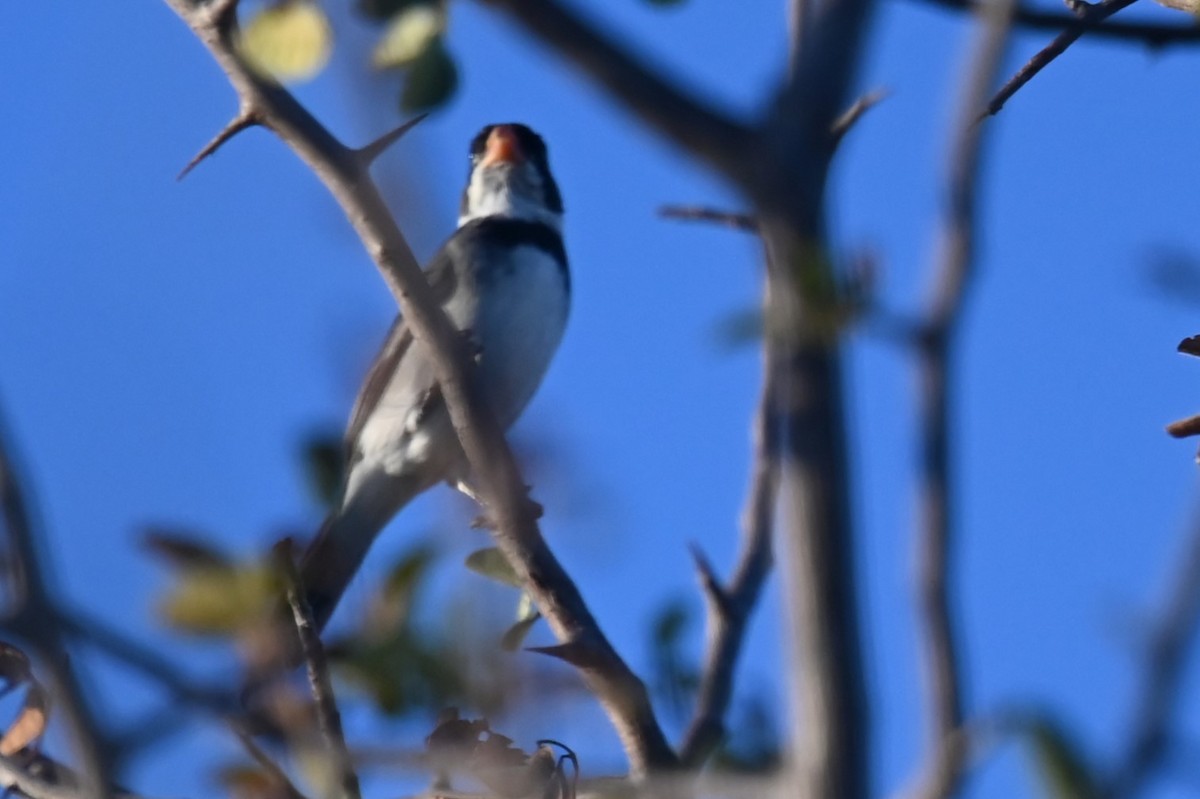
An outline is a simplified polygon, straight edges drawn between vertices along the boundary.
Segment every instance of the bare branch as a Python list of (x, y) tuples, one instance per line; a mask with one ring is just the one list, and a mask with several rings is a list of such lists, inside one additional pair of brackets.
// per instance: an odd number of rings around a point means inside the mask
[(408, 121), (356, 151), (357, 155), (364, 165), (369, 165), (392, 145), (409, 132), (413, 128), (428, 117), (428, 113), (423, 113)]
[(733, 578), (728, 587), (721, 587), (711, 567), (697, 548), (693, 552), (705, 591), (710, 598), (706, 652), (695, 713), (681, 747), (681, 759), (687, 767), (700, 767), (724, 736), (724, 719), (732, 694), (734, 674), (750, 616), (756, 604), (773, 562), (771, 541), (779, 482), (779, 420), (771, 340), (769, 336), (765, 348), (763, 390), (754, 424), (753, 474), (742, 522), (741, 549)]
[(1176, 438), (1185, 438), (1200, 435), (1200, 415), (1196, 415), (1173, 422), (1165, 427), (1168, 434)]
[(211, 140), (199, 151), (177, 175), (176, 180), (182, 180), (197, 166), (206, 158), (216, 153), (218, 149), (240, 132), (259, 124), (258, 120), (250, 106), (243, 105), (238, 114)]
[(658, 213), (662, 218), (689, 221), (697, 221), (713, 223), (748, 232), (757, 232), (757, 223), (751, 215), (735, 212), (731, 212), (700, 206), (676, 205), (667, 205), (659, 208)]
[(50, 592), (49, 582), (26, 501), (26, 495), (20, 484), (4, 433), (6, 428), (0, 413), (0, 512), (13, 555), (14, 609), (0, 624), (0, 630), (21, 639), (29, 644), (49, 674), (54, 698), (66, 715), (73, 742), (83, 766), (87, 796), (105, 799), (111, 795), (112, 773), (108, 747), (68, 655), (64, 627)]
[[(1190, 23), (1164, 25), (1144, 22), (1080, 19), (1078, 15), (1035, 8), (1022, 5), (1015, 12), (1014, 25), (1023, 29), (1033, 29), (1057, 31), (1073, 29), (1082, 24), (1089, 36), (1093, 38), (1104, 38), (1141, 43), (1151, 47), (1163, 47), (1171, 45), (1190, 45), (1200, 42), (1200, 26)], [(978, 11), (988, 4), (979, 0), (925, 0), (931, 3), (956, 11)]]
[(762, 126), (754, 150), (744, 155), (754, 163), (753, 179), (740, 187), (753, 201), (767, 253), (769, 336), (776, 351), (770, 362), (781, 419), (780, 478), (785, 514), (780, 534), (780, 569), (786, 606), (790, 670), (790, 760), (800, 796), (864, 799), (869, 795), (871, 758), (869, 711), (861, 642), (854, 524), (850, 508), (851, 482), (840, 341), (845, 311), (827, 237), (826, 187), (834, 151), (828, 144), (836, 120), (850, 102), (874, 5), (873, 0), (810, 0), (795, 39), (788, 73)]
[(836, 148), (848, 132), (861, 118), (864, 114), (880, 102), (889, 96), (889, 89), (876, 89), (861, 96), (844, 112), (834, 122), (831, 129), (831, 141), (832, 147)]
[(360, 799), (361, 793), (358, 777), (347, 746), (329, 671), (328, 663), (318, 630), (307, 602), (296, 568), (290, 540), (286, 540), (274, 548), (274, 561), (284, 577), (287, 602), (291, 610), (315, 706), (318, 725), (328, 755), (339, 783), (340, 790), (337, 795), (345, 799)]
[(921, 634), (930, 740), (920, 782), (923, 799), (944, 799), (958, 792), (968, 753), (964, 745), (960, 645), (955, 630), (950, 592), (955, 513), (951, 458), (953, 384), (951, 362), (966, 297), (975, 273), (975, 242), (978, 231), (976, 208), (984, 141), (984, 127), (975, 121), (975, 111), (989, 94), (999, 72), (1008, 43), (1015, 0), (997, 0), (980, 12), (979, 40), (970, 42), (970, 62), (962, 89), (947, 166), (946, 211), (941, 225), (932, 292), (918, 349), (920, 378), (921, 522), (916, 541), (916, 590)]
[(1105, 0), (1095, 5), (1083, 3), (1077, 7), (1082, 11), (1076, 24), (1062, 32), (1048, 45), (1032, 57), (992, 98), (982, 116), (996, 115), (1013, 95), (1039, 72), (1063, 52), (1093, 26), (1132, 4), (1136, 0)]
[(91, 645), (114, 659), (152, 679), (165, 688), (176, 702), (185, 703), (220, 717), (240, 709), (237, 694), (219, 686), (204, 686), (191, 682), (182, 674), (179, 666), (171, 662), (153, 650), (127, 637), (102, 620), (77, 610), (66, 610), (60, 616), (65, 630), (82, 643)]
[(478, 0), (481, 4), (502, 12), (566, 61), (571, 63), (657, 132), (718, 172), (730, 176), (742, 174), (745, 168), (743, 157), (750, 131), (661, 74), (594, 21), (588, 19), (579, 11), (554, 0)]
[[(635, 775), (673, 766), (677, 761), (657, 722), (644, 684), (613, 649), (572, 581), (547, 546), (538, 529), (535, 509), (501, 428), (475, 386), (474, 365), (462, 336), (457, 333), (436, 301), (411, 250), (387, 208), (360, 157), (339, 142), (283, 88), (259, 78), (240, 59), (228, 29), (214, 24), (204, 9), (187, 0), (165, 0), (208, 48), (242, 101), (304, 161), (335, 198), (378, 267), (416, 339), (426, 345), (450, 416), (472, 472), (474, 487), (495, 530), (493, 539), (515, 570), (559, 641), (588, 649), (592, 654), (581, 675), (607, 712), (619, 734)], [(525, 15), (525, 8), (549, 8), (544, 24), (553, 27), (569, 17), (548, 0), (517, 3), (513, 14)], [(607, 42), (594, 43), (591, 59), (608, 57)]]
[[(10, 757), (0, 756), (0, 786), (6, 793), (11, 791), (35, 799), (90, 799), (96, 795), (85, 788), (78, 774), (44, 755), (15, 755)], [(111, 793), (112, 799), (146, 799), (122, 790), (118, 790)]]
[(1200, 627), (1200, 519), (1192, 532), (1176, 578), (1171, 585), (1160, 617), (1154, 627), (1146, 648), (1130, 736), (1101, 792), (1102, 799), (1124, 799), (1137, 795), (1152, 772), (1168, 754), (1188, 655)]
[(1191, 336), (1181, 341), (1176, 348), (1178, 352), (1195, 356), (1200, 356), (1200, 335), (1196, 336)]
[(725, 617), (730, 611), (729, 605), (730, 599), (715, 572), (710, 562), (700, 547), (693, 542), (689, 547), (697, 573), (700, 584), (707, 600), (712, 606), (710, 613)]
[(243, 747), (253, 760), (283, 788), (289, 799), (307, 799), (304, 795), (295, 785), (287, 774), (254, 740), (241, 724), (231, 721), (229, 725), (230, 729), (239, 740)]

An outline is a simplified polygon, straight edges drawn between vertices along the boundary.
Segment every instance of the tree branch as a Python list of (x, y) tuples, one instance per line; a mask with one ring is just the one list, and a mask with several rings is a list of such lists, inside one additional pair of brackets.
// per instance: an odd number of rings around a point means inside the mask
[(53, 697), (65, 713), (72, 740), (82, 765), (86, 796), (105, 799), (111, 795), (112, 775), (109, 750), (68, 654), (64, 627), (51, 594), (46, 566), (43, 562), (24, 491), (20, 484), (5, 435), (6, 427), (0, 413), (0, 512), (12, 552), (13, 610), (0, 623), (0, 630), (27, 642), (49, 674)]
[(748, 214), (726, 211), (700, 206), (674, 205), (661, 206), (658, 212), (660, 216), (667, 219), (713, 223), (746, 232), (757, 232), (758, 228), (756, 220)]
[(1169, 591), (1166, 603), (1148, 641), (1131, 732), (1126, 744), (1101, 792), (1102, 799), (1124, 799), (1137, 795), (1146, 780), (1167, 755), (1172, 741), (1171, 734), (1188, 655), (1200, 627), (1200, 520), (1193, 530), (1177, 576)]
[(976, 119), (976, 109), (985, 101), (997, 77), (1007, 47), (1015, 0), (997, 0), (980, 12), (979, 41), (973, 41), (949, 153), (944, 217), (941, 223), (932, 294), (917, 349), (921, 390), (919, 417), (922, 522), (918, 531), (916, 557), (916, 590), (923, 644), (923, 659), (930, 737), (919, 795), (927, 799), (944, 799), (957, 793), (965, 769), (967, 753), (963, 728), (960, 647), (955, 630), (950, 593), (950, 577), (954, 540), (955, 495), (952, 480), (953, 371), (952, 362), (967, 293), (975, 274), (975, 247), (979, 222), (976, 212), (985, 129)]
[(556, 0), (478, 0), (481, 4), (501, 12), (608, 92), (621, 104), (661, 135), (718, 172), (730, 176), (740, 175), (744, 167), (744, 150), (750, 137), (749, 130), (662, 75), (598, 24)]
[(275, 548), (275, 563), (283, 574), (287, 601), (291, 611), (315, 706), (317, 720), (324, 746), (338, 781), (340, 790), (335, 795), (343, 799), (361, 799), (361, 791), (358, 777), (347, 746), (323, 646), (296, 569), (290, 540)]
[(1081, 2), (1078, 7), (1081, 15), (1075, 25), (1062, 32), (1048, 45), (1032, 57), (994, 96), (987, 105), (983, 115), (996, 115), (1014, 94), (1052, 61), (1059, 56), (1088, 30), (1090, 25), (1094, 25), (1132, 4), (1136, 0), (1105, 0), (1095, 5)]
[[(1076, 14), (1037, 9), (1020, 5), (1014, 13), (1014, 25), (1023, 29), (1061, 31), (1082, 25), (1086, 33), (1093, 38), (1106, 38), (1143, 44), (1153, 47), (1162, 47), (1170, 45), (1184, 45), (1200, 43), (1200, 26), (1193, 24), (1162, 24), (1128, 21), (1116, 21), (1097, 19), (1081, 19)], [(988, 4), (977, 0), (923, 0), (930, 3), (955, 11), (977, 12)]]
[(801, 25), (793, 26), (792, 58), (774, 104), (761, 126), (754, 150), (745, 154), (752, 165), (752, 179), (741, 187), (752, 198), (767, 252), (768, 290), (767, 330), (777, 353), (775, 377), (782, 417), (781, 484), (786, 522), (781, 526), (780, 571), (788, 612), (791, 712), (791, 758), (801, 796), (864, 799), (870, 794), (870, 726), (860, 634), (853, 521), (850, 512), (851, 474), (846, 436), (840, 336), (843, 305), (826, 229), (826, 188), (833, 155), (835, 123), (850, 101), (874, 4), (871, 0), (810, 0)]
[[(384, 203), (361, 158), (338, 141), (283, 88), (257, 77), (240, 59), (232, 38), (232, 26), (189, 0), (166, 0), (209, 50), (230, 81), (242, 105), (251, 107), (262, 124), (271, 129), (305, 162), (336, 199), (380, 271), (415, 336), (428, 350), (452, 421), (473, 474), (477, 492), (494, 527), (494, 537), (559, 640), (591, 652), (587, 665), (579, 666), (585, 681), (604, 707), (617, 730), (635, 775), (676, 765), (677, 760), (657, 722), (644, 684), (628, 667), (608, 641), (571, 580), (542, 539), (527, 490), (502, 431), (475, 387), (474, 369), (462, 336), (457, 334), (436, 301), (408, 245)], [(546, 7), (546, 0), (527, 4)]]
[(724, 737), (724, 718), (732, 695), (733, 679), (749, 617), (755, 606), (773, 561), (771, 541), (779, 481), (779, 416), (774, 375), (776, 369), (769, 340), (765, 348), (763, 389), (754, 425), (753, 475), (742, 522), (741, 550), (734, 576), (727, 587), (720, 586), (704, 558), (697, 556), (698, 570), (709, 599), (707, 645), (696, 708), (680, 752), (681, 761), (688, 767), (699, 768)]

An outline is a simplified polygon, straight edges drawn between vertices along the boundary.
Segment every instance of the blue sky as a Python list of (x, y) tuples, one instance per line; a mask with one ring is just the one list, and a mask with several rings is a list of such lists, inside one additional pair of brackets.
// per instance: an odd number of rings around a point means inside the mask
[[(361, 374), (394, 309), (380, 279), (320, 185), (285, 148), (261, 130), (242, 135), (180, 184), (173, 176), (236, 109), (233, 94), (206, 53), (164, 4), (0, 4), (0, 152), (0, 395), (39, 496), (63, 592), (116, 625), (218, 671), (222, 658), (162, 633), (151, 607), (167, 578), (136, 546), (136, 530), (161, 520), (204, 530), (229, 549), (252, 554), (283, 529), (314, 527), (320, 516), (297, 474), (296, 445), (305, 433), (342, 425)], [(1117, 751), (1130, 713), (1139, 624), (1165, 589), (1195, 507), (1194, 447), (1165, 437), (1162, 424), (1195, 410), (1200, 367), (1173, 353), (1177, 340), (1198, 331), (1196, 305), (1153, 288), (1147, 274), (1156, 253), (1200, 253), (1194, 187), (1200, 184), (1200, 118), (1192, 107), (1197, 53), (1082, 41), (1039, 76), (991, 123), (979, 272), (965, 324), (955, 453), (962, 468), (961, 543), (955, 583), (967, 649), (969, 709), (986, 710), (1016, 702), (1048, 707), (1073, 727), (1097, 759)], [(735, 197), (507, 24), (469, 3), (454, 4), (450, 44), (464, 68), (460, 94), (380, 162), (378, 173), (417, 252), (426, 257), (452, 229), (468, 139), (485, 122), (523, 120), (545, 134), (565, 200), (575, 302), (566, 340), (543, 388), (513, 435), (554, 465), (533, 475), (548, 512), (542, 527), (620, 650), (646, 668), (645, 617), (673, 597), (698, 597), (685, 544), (699, 541), (719, 565), (730, 563), (747, 473), (748, 422), (759, 380), (755, 349), (722, 342), (721, 325), (756, 302), (759, 268), (754, 240), (735, 232), (659, 221), (654, 210), (669, 201), (740, 207)], [(848, 138), (832, 179), (833, 234), (840, 252), (878, 255), (882, 301), (900, 312), (917, 307), (927, 283), (950, 107), (964, 63), (969, 22), (918, 3), (888, 0), (881, 6), (862, 83), (893, 92)], [(881, 791), (900, 787), (917, 760), (923, 733), (910, 586), (914, 499), (914, 376), (909, 355), (860, 331), (848, 339), (851, 432), (870, 686), (877, 722), (876, 781)], [(780, 2), (751, 2), (738, 7), (697, 0), (669, 12), (626, 0), (602, 5), (608, 22), (727, 109), (750, 115), (762, 105), (785, 50)], [(333, 66), (298, 94), (346, 142), (363, 142), (398, 122), (391, 79), (369, 75), (364, 48), (372, 33), (339, 10)], [(233, 750), (218, 730), (203, 728), (141, 764), (133, 783), (151, 795), (197, 795), (206, 787), (195, 751)], [(781, 691), (778, 594), (773, 581), (753, 628), (741, 675), (746, 690)], [(587, 706), (528, 734), (578, 741), (586, 763), (615, 763), (615, 737)], [(1037, 790), (1021, 752), (1010, 745), (988, 760), (971, 785), (971, 797), (1007, 797)], [(379, 563), (458, 505), (441, 490), (407, 511), (380, 543)], [(141, 700), (138, 685), (103, 667), (98, 676), (117, 711)], [(1049, 39), (1043, 32), (1016, 36), (1010, 71)], [(444, 546), (459, 555), (481, 543), (472, 532), (454, 530)], [(1193, 692), (1181, 704), (1182, 727), (1194, 736), (1200, 703)], [(1184, 795), (1177, 781), (1156, 786), (1153, 796)]]

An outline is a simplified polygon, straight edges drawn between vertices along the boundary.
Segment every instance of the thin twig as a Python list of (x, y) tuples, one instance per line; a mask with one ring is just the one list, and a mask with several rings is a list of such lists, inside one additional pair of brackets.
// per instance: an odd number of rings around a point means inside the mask
[(218, 686), (205, 686), (192, 682), (182, 674), (180, 667), (150, 648), (128, 637), (99, 618), (78, 610), (64, 610), (61, 616), (62, 625), (81, 643), (89, 644), (125, 665), (151, 678), (165, 688), (175, 702), (188, 704), (220, 717), (238, 710), (240, 706), (237, 693)]
[(18, 637), (30, 645), (49, 674), (54, 700), (65, 713), (74, 744), (82, 764), (87, 795), (101, 799), (111, 796), (112, 775), (110, 750), (68, 654), (65, 629), (51, 593), (48, 575), (27, 503), (27, 494), (20, 484), (5, 435), (7, 427), (0, 412), (0, 512), (10, 545), (13, 561), (14, 610), (0, 625), (0, 631)]
[(1102, 799), (1125, 799), (1137, 795), (1147, 779), (1168, 754), (1188, 655), (1200, 629), (1200, 519), (1194, 525), (1179, 571), (1168, 592), (1165, 605), (1148, 641), (1139, 684), (1134, 718), (1129, 735), (1111, 773), (1101, 791)]
[(751, 215), (743, 213), (724, 211), (717, 209), (701, 206), (685, 205), (667, 205), (659, 208), (658, 213), (662, 218), (686, 221), (695, 221), (712, 223), (747, 232), (757, 232), (757, 223)]
[(254, 761), (282, 787), (290, 799), (307, 799), (304, 795), (295, 785), (282, 767), (259, 746), (241, 724), (231, 720), (228, 727), (238, 739), (247, 753)]
[(328, 662), (320, 636), (300, 583), (289, 540), (276, 547), (274, 561), (284, 577), (287, 602), (291, 610), (315, 706), (318, 727), (324, 741), (325, 751), (332, 763), (341, 789), (338, 795), (344, 799), (360, 799), (361, 793), (358, 777), (346, 741), (330, 675)]
[(1061, 33), (1048, 45), (1036, 54), (1011, 78), (996, 93), (988, 103), (982, 116), (996, 115), (1014, 94), (1045, 67), (1060, 55), (1093, 26), (1130, 5), (1137, 0), (1104, 0), (1098, 4), (1081, 6), (1087, 10), (1077, 21), (1076, 25), (1068, 28)]
[(1200, 415), (1193, 415), (1193, 416), (1173, 422), (1166, 426), (1167, 433), (1173, 437), (1178, 438), (1185, 438), (1200, 435)]
[[(1027, 30), (1043, 30), (1058, 31), (1074, 29), (1082, 24), (1090, 38), (1104, 38), (1141, 43), (1151, 47), (1162, 47), (1170, 45), (1193, 45), (1200, 42), (1200, 27), (1190, 22), (1179, 24), (1163, 24), (1134, 21), (1120, 21), (1093, 19), (1081, 20), (1078, 15), (1020, 5), (1014, 14), (1014, 26)], [(977, 12), (988, 4), (979, 0), (923, 0), (930, 3), (955, 11)]]
[(694, 553), (703, 588), (709, 597), (707, 645), (696, 709), (680, 750), (681, 761), (688, 767), (699, 768), (724, 736), (724, 718), (732, 695), (733, 679), (749, 618), (756, 604), (773, 562), (771, 541), (779, 482), (779, 416), (774, 376), (773, 349), (768, 336), (765, 348), (763, 389), (754, 425), (753, 473), (742, 521), (741, 550), (734, 576), (727, 587), (720, 586), (711, 567), (697, 549)]
[(970, 63), (962, 89), (947, 168), (946, 211), (941, 224), (932, 293), (918, 349), (921, 390), (920, 404), (921, 494), (922, 519), (917, 536), (917, 572), (916, 587), (931, 738), (924, 764), (921, 795), (926, 799), (944, 799), (957, 793), (965, 768), (967, 751), (964, 745), (961, 676), (961, 644), (955, 631), (950, 593), (955, 532), (954, 526), (955, 502), (951, 459), (953, 386), (952, 357), (968, 292), (975, 275), (975, 243), (978, 235), (977, 200), (982, 170), (984, 127), (974, 120), (975, 111), (993, 87), (1007, 47), (1015, 0), (997, 0), (981, 11), (979, 39), (970, 44)]
[[(66, 766), (40, 754), (30, 757), (23, 754), (9, 757), (0, 756), (0, 787), (6, 792), (15, 792), (33, 799), (89, 799), (96, 795), (87, 789), (79, 775)], [(121, 789), (111, 790), (111, 799), (147, 799)]]
[(839, 145), (845, 136), (862, 117), (869, 110), (889, 96), (889, 89), (875, 89), (861, 96), (834, 121), (831, 130), (831, 146), (835, 148)]
[[(659, 726), (644, 685), (612, 647), (573, 582), (547, 546), (538, 529), (534, 505), (527, 498), (527, 488), (502, 431), (487, 404), (476, 389), (474, 366), (463, 337), (457, 333), (436, 301), (417, 262), (359, 156), (336, 139), (284, 88), (255, 76), (238, 55), (229, 26), (213, 20), (203, 6), (187, 0), (166, 0), (209, 50), (238, 95), (240, 106), (247, 106), (302, 159), (333, 195), (378, 267), (416, 339), (426, 345), (441, 391), (473, 476), (473, 484), (493, 526), (495, 543), (512, 565), (559, 641), (591, 653), (581, 672), (586, 683), (604, 707), (619, 734), (635, 776), (678, 762)], [(515, 4), (555, 10), (550, 0)], [(562, 13), (546, 16), (548, 26), (564, 19)], [(607, 50), (601, 46), (588, 57), (602, 59)], [(718, 146), (715, 138), (704, 136), (705, 146)]]
[(1008, 40), (1015, 2), (995, 2), (982, 14), (980, 41), (971, 45), (972, 61), (963, 88), (947, 172), (946, 214), (942, 223), (932, 296), (918, 350), (921, 387), (920, 415), (922, 519), (917, 541), (917, 601), (924, 644), (925, 683), (932, 738), (923, 771), (922, 795), (927, 799), (942, 799), (958, 792), (967, 756), (960, 732), (963, 723), (960, 646), (954, 627), (950, 590), (954, 529), (954, 496), (951, 478), (952, 373), (951, 361), (967, 294), (974, 277), (975, 242), (978, 234), (976, 202), (981, 171), (984, 128), (974, 120), (974, 112), (988, 95), (1000, 67)]

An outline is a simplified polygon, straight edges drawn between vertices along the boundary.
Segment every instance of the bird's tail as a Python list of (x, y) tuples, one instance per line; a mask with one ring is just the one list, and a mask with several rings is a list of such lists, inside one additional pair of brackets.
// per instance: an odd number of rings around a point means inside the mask
[(375, 479), (370, 478), (343, 505), (328, 516), (314, 540), (301, 559), (300, 576), (308, 603), (319, 631), (325, 627), (342, 596), (363, 562), (372, 543), (391, 518), (428, 485), (411, 477), (380, 476)]

